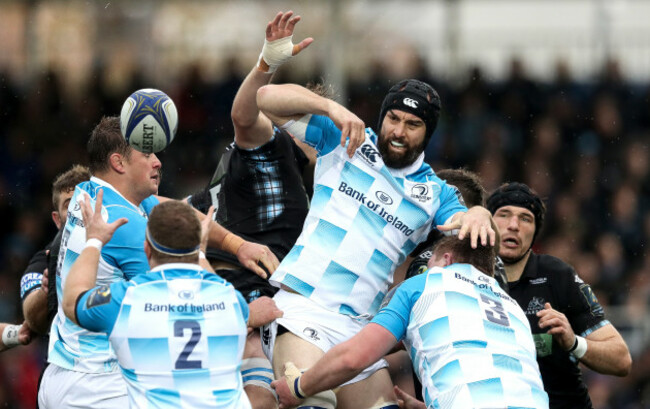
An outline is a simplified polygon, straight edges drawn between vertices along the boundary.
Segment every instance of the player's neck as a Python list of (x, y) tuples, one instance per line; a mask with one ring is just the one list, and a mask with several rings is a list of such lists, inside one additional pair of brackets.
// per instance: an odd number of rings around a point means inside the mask
[(528, 260), (532, 252), (529, 250), (524, 257), (513, 263), (509, 263), (504, 260), (504, 267), (506, 274), (508, 282), (514, 282), (519, 280), (522, 275)]
[(117, 174), (109, 172), (104, 173), (96, 175), (98, 178), (108, 183), (121, 195), (128, 201), (137, 207), (141, 204), (140, 203), (147, 197), (139, 197), (142, 195), (138, 195), (133, 188), (133, 184), (127, 179)]

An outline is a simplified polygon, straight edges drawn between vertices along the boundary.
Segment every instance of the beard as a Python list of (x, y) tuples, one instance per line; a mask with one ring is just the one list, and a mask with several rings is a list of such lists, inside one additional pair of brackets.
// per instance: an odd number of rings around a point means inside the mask
[(406, 140), (402, 142), (408, 148), (402, 152), (390, 151), (390, 141), (393, 139), (381, 134), (378, 139), (378, 149), (386, 166), (396, 169), (400, 169), (408, 166), (415, 162), (415, 161), (424, 150), (427, 142), (428, 142), (426, 138), (417, 146), (411, 147)]

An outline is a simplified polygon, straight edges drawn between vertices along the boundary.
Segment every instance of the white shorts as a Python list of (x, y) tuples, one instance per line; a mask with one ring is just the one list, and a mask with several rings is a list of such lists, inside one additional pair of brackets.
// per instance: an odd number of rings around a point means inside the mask
[[(280, 289), (273, 298), (278, 308), (283, 311), (283, 316), (262, 328), (262, 349), (267, 356), (272, 362), (272, 354), (279, 324), (295, 335), (316, 346), (325, 353), (334, 346), (348, 340), (355, 335), (368, 323), (367, 319), (356, 318), (328, 310), (303, 296)], [(356, 383), (367, 378), (378, 370), (388, 366), (386, 360), (382, 359), (367, 368), (353, 379), (343, 384), (344, 385)]]
[(121, 372), (99, 373), (85, 373), (64, 369), (51, 363), (46, 369), (43, 375), (38, 395), (38, 404), (40, 409), (90, 408), (97, 409), (125, 409), (129, 407), (126, 385)]

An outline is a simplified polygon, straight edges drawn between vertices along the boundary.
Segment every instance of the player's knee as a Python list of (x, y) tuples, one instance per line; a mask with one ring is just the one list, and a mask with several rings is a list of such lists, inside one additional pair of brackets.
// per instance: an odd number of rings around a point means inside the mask
[(306, 398), (296, 409), (336, 409), (337, 399), (335, 393), (331, 390), (327, 390)]
[(273, 372), (270, 362), (264, 358), (250, 358), (242, 360), (242, 364), (241, 371), (244, 388), (251, 386), (259, 387), (269, 391), (275, 399), (276, 397), (275, 391), (271, 387), (271, 383), (274, 379)]

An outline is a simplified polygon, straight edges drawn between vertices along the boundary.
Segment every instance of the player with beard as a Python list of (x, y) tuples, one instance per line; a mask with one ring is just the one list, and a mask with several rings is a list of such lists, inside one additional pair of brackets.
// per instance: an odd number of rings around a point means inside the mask
[(533, 253), (532, 246), (543, 224), (546, 208), (539, 196), (526, 185), (521, 183), (507, 183), (498, 188), (487, 200), (487, 207), (493, 214), (495, 223), (500, 234), (500, 247), (499, 254), (504, 264), (509, 286), (509, 293), (519, 304), (526, 314), (535, 340), (538, 361), (545, 389), (549, 396), (551, 409), (591, 409), (592, 405), (578, 363), (582, 363), (596, 372), (625, 377), (631, 368), (631, 358), (625, 342), (613, 325), (605, 318), (603, 309), (588, 284), (584, 283), (570, 265), (552, 256)]
[[(430, 85), (412, 79), (401, 81), (390, 89), (381, 106), (378, 135), (355, 115), (339, 104), (294, 84), (266, 85), (257, 92), (257, 100), (260, 110), (277, 125), (298, 139), (315, 148), (318, 153), (311, 206), (298, 240), (270, 280), (281, 288), (274, 298), (284, 317), (265, 328), (263, 339), (265, 351), (272, 361), (276, 377), (282, 375), (285, 362), (292, 361), (301, 369), (309, 367), (333, 346), (350, 338), (360, 330), (377, 311), (393, 279), (393, 271), (433, 228), (445, 231), (459, 229), (459, 238), (471, 236), (472, 246), (494, 244), (495, 238), (489, 211), (477, 205), (469, 210), (459, 202), (457, 191), (438, 178), (424, 159), (423, 152), (436, 127), (441, 107), (439, 95)], [(301, 407), (342, 408), (397, 408), (386, 365), (382, 359), (345, 384), (335, 395), (330, 389), (304, 401)]]

